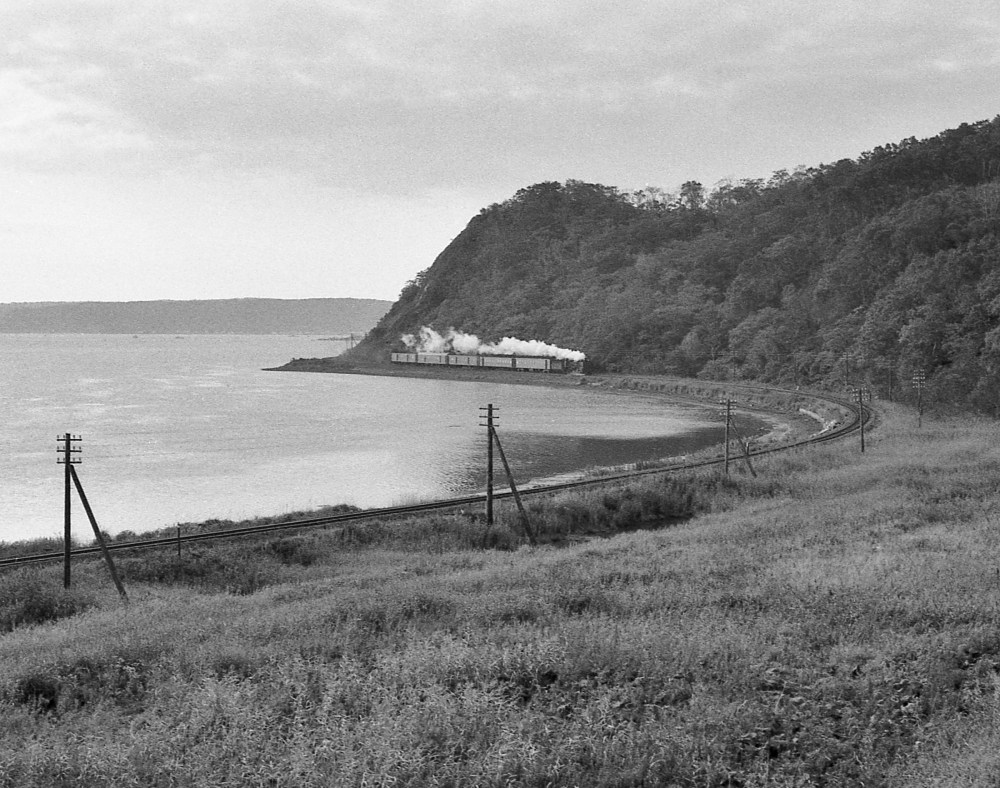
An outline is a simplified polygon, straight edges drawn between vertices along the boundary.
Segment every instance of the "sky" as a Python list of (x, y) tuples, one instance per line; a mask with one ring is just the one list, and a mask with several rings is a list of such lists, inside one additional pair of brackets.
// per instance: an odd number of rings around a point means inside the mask
[(994, 0), (747, 0), (420, 0), (16, 0), (0, 7), (0, 302), (345, 297), (395, 300), (404, 285), (433, 260), (479, 210), (537, 182), (576, 179), (631, 190), (653, 185), (672, 191), (690, 179), (707, 185), (853, 157), (884, 143), (925, 136), (1000, 114), (1000, 5)]

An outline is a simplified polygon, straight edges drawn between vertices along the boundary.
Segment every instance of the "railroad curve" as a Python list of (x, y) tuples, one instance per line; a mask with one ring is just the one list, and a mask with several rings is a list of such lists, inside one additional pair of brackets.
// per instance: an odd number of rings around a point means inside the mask
[[(108, 551), (138, 550), (177, 545), (185, 543), (317, 527), (451, 509), (486, 503), (486, 494), (404, 506), (379, 508), (286, 522), (128, 542), (107, 543)], [(831, 395), (805, 392), (806, 396), (840, 407), (851, 414), (850, 418), (830, 429), (799, 440), (756, 449), (750, 452), (751, 457), (779, 452), (840, 439), (858, 431), (874, 417), (871, 409)], [(519, 491), (522, 497), (550, 494), (568, 490), (599, 486), (610, 483), (716, 465), (725, 463), (723, 456), (678, 463), (655, 468), (617, 473), (598, 477), (527, 488)], [(62, 560), (65, 552), (60, 551), (0, 559), (0, 567), (16, 566)], [(803, 395), (801, 391), (748, 384), (727, 384), (725, 388), (759, 392), (771, 392)], [(99, 554), (102, 548), (96, 546), (71, 549), (71, 558)], [(494, 493), (494, 501), (513, 497), (512, 491)]]

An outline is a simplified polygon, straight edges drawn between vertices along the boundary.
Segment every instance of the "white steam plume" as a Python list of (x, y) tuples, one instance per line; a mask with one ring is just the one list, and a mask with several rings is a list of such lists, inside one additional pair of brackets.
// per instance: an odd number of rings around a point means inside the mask
[(574, 361), (583, 361), (586, 357), (583, 352), (562, 348), (537, 340), (521, 340), (514, 337), (503, 337), (498, 343), (483, 343), (477, 336), (450, 329), (443, 335), (426, 326), (420, 328), (418, 334), (407, 334), (402, 337), (403, 344), (415, 352), (436, 353), (454, 352), (471, 355), (497, 355), (549, 357)]

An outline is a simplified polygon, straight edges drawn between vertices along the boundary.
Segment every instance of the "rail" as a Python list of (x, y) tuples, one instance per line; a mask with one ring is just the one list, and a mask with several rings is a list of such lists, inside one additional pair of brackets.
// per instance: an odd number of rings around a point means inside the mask
[[(139, 550), (178, 545), (184, 543), (221, 539), (316, 527), (459, 508), (484, 503), (487, 498), (485, 494), (403, 506), (379, 508), (278, 523), (250, 526), (128, 542), (107, 543), (109, 551)], [(670, 473), (721, 464), (725, 461), (723, 456), (624, 472), (522, 489), (521, 496), (536, 496), (630, 480), (642, 477)], [(848, 400), (811, 392), (806, 393), (812, 398), (839, 406), (852, 415), (848, 420), (832, 429), (795, 441), (756, 449), (749, 454), (753, 457), (841, 439), (859, 430), (863, 420), (866, 425), (872, 418), (872, 411)], [(62, 560), (65, 552), (55, 552), (0, 558), (0, 568)], [(742, 384), (727, 384), (727, 388), (797, 394), (803, 392)], [(102, 549), (96, 545), (72, 549), (71, 557), (79, 557), (97, 554)], [(494, 500), (510, 498), (514, 494), (509, 491), (494, 493)]]

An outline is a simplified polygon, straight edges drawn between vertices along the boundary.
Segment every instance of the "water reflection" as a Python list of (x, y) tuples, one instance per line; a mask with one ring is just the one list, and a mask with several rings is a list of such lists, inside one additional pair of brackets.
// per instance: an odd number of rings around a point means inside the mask
[[(684, 455), (722, 441), (724, 431), (721, 425), (692, 430), (679, 435), (661, 436), (642, 438), (614, 438), (518, 432), (502, 433), (500, 437), (515, 480), (519, 483), (559, 476), (589, 468), (624, 465)], [(463, 493), (482, 489), (486, 484), (485, 456), (486, 444), (483, 435), (482, 446), (471, 447), (464, 462), (465, 472), (451, 478), (447, 486), (450, 492)], [(495, 471), (497, 479), (502, 478), (502, 467), (497, 456)]]
[(313, 339), (300, 337), (192, 337), (177, 343), (173, 337), (39, 336), (0, 335), (0, 402), (5, 408), (4, 451), (0, 456), (5, 522), (0, 524), (0, 540), (59, 534), (62, 522), (61, 481), (50, 440), (65, 431), (84, 435), (82, 475), (103, 528), (111, 532), (147, 529), (217, 517), (236, 519), (347, 502), (369, 507), (476, 492), (485, 486), (486, 431), (478, 426), (481, 408), (490, 402), (498, 407), (500, 436), (516, 479), (522, 483), (595, 467), (682, 455), (722, 439), (718, 410), (679, 405), (661, 397), (580, 387), (527, 387), (499, 374), (495, 382), (261, 372), (260, 367), (315, 354)]

